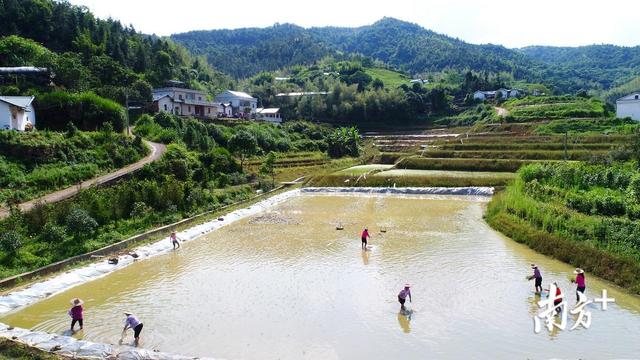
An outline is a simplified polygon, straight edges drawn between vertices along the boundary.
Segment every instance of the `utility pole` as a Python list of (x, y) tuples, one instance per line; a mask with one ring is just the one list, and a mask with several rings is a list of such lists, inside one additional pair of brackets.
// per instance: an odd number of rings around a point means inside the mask
[(129, 92), (125, 91), (125, 101), (126, 119), (126, 130), (127, 136), (130, 136), (129, 119), (129, 102), (128, 97), (129, 99), (128, 93)]

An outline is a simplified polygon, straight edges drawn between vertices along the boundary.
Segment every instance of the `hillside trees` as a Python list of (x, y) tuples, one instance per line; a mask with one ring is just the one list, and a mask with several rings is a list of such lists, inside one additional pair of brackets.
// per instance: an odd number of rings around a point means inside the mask
[[(51, 68), (55, 74), (54, 83), (71, 91), (83, 91), (90, 90), (118, 101), (136, 81), (145, 81), (152, 86), (161, 86), (168, 80), (180, 80), (191, 86), (215, 91), (230, 84), (231, 79), (211, 68), (205, 59), (191, 56), (185, 48), (168, 39), (143, 35), (115, 20), (100, 20), (84, 7), (72, 5), (65, 1), (39, 0), (3, 0), (0, 4), (0, 59), (2, 66), (22, 66), (31, 65)], [(20, 90), (25, 91), (28, 86)]]

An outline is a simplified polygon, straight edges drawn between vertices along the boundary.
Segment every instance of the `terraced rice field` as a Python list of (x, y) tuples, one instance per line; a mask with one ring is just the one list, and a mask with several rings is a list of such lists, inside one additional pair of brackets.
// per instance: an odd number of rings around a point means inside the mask
[(412, 177), (440, 177), (463, 178), (478, 178), (508, 180), (514, 179), (515, 175), (513, 173), (503, 172), (480, 172), (458, 171), (432, 170), (395, 169), (379, 172), (372, 175), (378, 177), (403, 177), (407, 176)]
[(394, 165), (382, 164), (370, 164), (368, 165), (361, 165), (355, 166), (342, 170), (338, 172), (339, 174), (356, 176), (369, 173), (375, 171), (382, 171), (391, 169)]

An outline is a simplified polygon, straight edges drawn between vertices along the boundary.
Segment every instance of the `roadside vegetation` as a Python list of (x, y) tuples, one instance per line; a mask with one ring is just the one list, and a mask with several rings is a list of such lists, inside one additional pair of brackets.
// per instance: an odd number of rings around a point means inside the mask
[[(160, 113), (153, 117), (146, 115), (140, 118), (134, 132), (139, 135), (135, 140), (113, 132), (108, 125), (105, 131), (89, 133), (75, 131), (71, 133), (37, 132), (22, 134), (5, 131), (7, 144), (23, 146), (25, 159), (35, 159), (28, 154), (41, 155), (50, 161), (56, 159), (75, 160), (82, 164), (90, 163), (94, 166), (115, 166), (132, 154), (122, 145), (141, 146), (140, 135), (168, 144), (166, 152), (160, 160), (147, 165), (129, 177), (111, 186), (85, 189), (72, 198), (53, 204), (39, 204), (29, 211), (24, 213), (12, 206), (8, 217), (0, 222), (0, 277), (7, 277), (106, 246), (149, 229), (246, 199), (259, 190), (265, 191), (272, 188), (283, 173), (278, 167), (294, 161), (303, 166), (327, 165), (328, 170), (332, 166), (329, 155), (320, 151), (334, 149), (334, 157), (357, 157), (360, 152), (360, 136), (354, 128), (336, 129), (301, 121), (288, 123), (281, 127), (259, 122), (244, 123), (234, 127), (206, 124), (196, 120)], [(57, 175), (64, 167), (55, 162), (48, 170)], [(291, 176), (295, 173), (294, 169), (284, 172)], [(303, 161), (299, 158), (310, 159), (315, 162)], [(7, 146), (15, 152), (16, 146)], [(21, 175), (14, 169), (15, 177)], [(257, 163), (248, 163), (259, 159)]]
[(122, 167), (139, 160), (149, 152), (140, 138), (131, 138), (113, 131), (109, 123), (99, 132), (80, 132), (71, 124), (68, 132), (62, 133), (46, 131), (26, 132), (0, 131), (0, 199), (0, 203), (16, 203), (26, 201), (56, 190), (76, 184), (80, 182)]

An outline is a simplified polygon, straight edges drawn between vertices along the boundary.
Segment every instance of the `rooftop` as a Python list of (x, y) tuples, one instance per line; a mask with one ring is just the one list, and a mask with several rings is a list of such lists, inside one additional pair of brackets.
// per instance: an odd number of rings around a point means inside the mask
[(165, 93), (177, 91), (192, 92), (202, 94), (207, 94), (203, 91), (192, 89), (183, 88), (175, 87), (164, 87), (166, 88), (161, 88), (153, 89), (152, 91), (154, 94), (159, 93)]
[(0, 101), (2, 101), (21, 108), (25, 108), (29, 106), (33, 101), (35, 98), (35, 96), (0, 96)]
[(226, 94), (224, 93), (228, 93), (236, 97), (244, 98), (249, 99), (255, 99), (255, 98), (245, 92), (228, 90), (224, 92), (218, 95), (218, 96), (222, 96)]
[(280, 108), (259, 108), (255, 111), (260, 114), (276, 114), (279, 112)]

